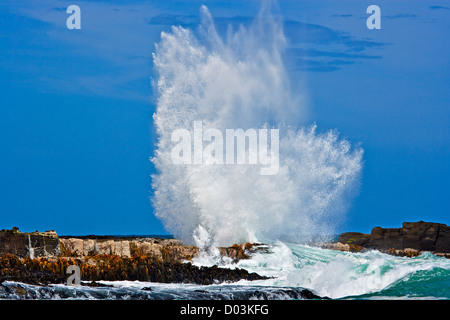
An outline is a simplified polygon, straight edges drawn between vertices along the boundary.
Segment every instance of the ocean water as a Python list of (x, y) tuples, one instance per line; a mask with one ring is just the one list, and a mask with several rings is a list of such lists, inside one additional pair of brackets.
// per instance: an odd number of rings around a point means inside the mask
[(281, 300), (293, 300), (302, 299), (301, 291), (306, 288), (319, 296), (334, 299), (377, 299), (381, 300), (412, 299), (450, 299), (450, 259), (439, 257), (427, 252), (415, 258), (397, 257), (374, 251), (359, 253), (340, 252), (311, 246), (276, 242), (262, 252), (254, 253), (249, 260), (242, 260), (234, 264), (225, 259), (218, 260), (217, 256), (203, 255), (193, 262), (197, 265), (212, 265), (217, 264), (222, 267), (241, 268), (271, 277), (271, 279), (254, 281), (241, 281), (234, 283), (218, 283), (211, 285), (181, 284), (169, 284), (133, 281), (98, 281), (105, 287), (69, 286), (62, 284), (52, 284), (45, 286), (39, 286), (6, 281), (0, 286), (0, 299), (39, 299), (142, 300), (249, 300), (258, 299)]
[(273, 248), (273, 254), (259, 255), (248, 261), (240, 261), (240, 266), (265, 275), (271, 275), (275, 279), (266, 281), (278, 286), (299, 286), (310, 289), (320, 296), (325, 296), (335, 299), (450, 299), (450, 260), (427, 253), (413, 258), (392, 256), (375, 250), (362, 253), (355, 253), (343, 252), (302, 245), (286, 244), (279, 242)]

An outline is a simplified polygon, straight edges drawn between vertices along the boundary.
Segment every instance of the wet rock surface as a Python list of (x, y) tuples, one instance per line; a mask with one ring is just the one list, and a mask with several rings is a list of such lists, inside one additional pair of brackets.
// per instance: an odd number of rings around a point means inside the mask
[(255, 273), (250, 273), (246, 270), (237, 268), (233, 269), (214, 267), (199, 267), (188, 263), (164, 261), (153, 257), (141, 256), (126, 258), (113, 255), (101, 255), (75, 259), (66, 257), (50, 258), (22, 258), (9, 254), (0, 258), (0, 282), (7, 280), (12, 281), (17, 281), (34, 284), (64, 283), (68, 277), (66, 272), (69, 265), (76, 265), (80, 267), (82, 281), (92, 281), (109, 280), (113, 281), (124, 280), (133, 280), (166, 283), (192, 283), (205, 285), (209, 284), (227, 282), (235, 282), (243, 279), (248, 280), (268, 279)]
[(241, 287), (235, 286), (228, 290), (224, 290), (219, 286), (208, 287), (206, 290), (193, 288), (181, 287), (171, 290), (157, 286), (150, 288), (151, 287), (138, 288), (115, 286), (103, 284), (97, 284), (93, 286), (85, 284), (78, 287), (72, 287), (61, 285), (52, 285), (44, 286), (10, 282), (5, 281), (0, 286), (0, 299), (3, 298), (19, 300), (38, 299), (42, 300), (59, 299), (78, 299), (123, 300), (293, 300), (300, 300), (311, 299), (316, 300), (329, 299), (326, 297), (321, 297), (306, 289), (300, 288), (289, 288), (259, 287), (251, 286)]

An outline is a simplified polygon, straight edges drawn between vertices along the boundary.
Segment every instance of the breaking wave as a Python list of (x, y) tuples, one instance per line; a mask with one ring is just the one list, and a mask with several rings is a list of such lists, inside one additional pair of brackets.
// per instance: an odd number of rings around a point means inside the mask
[[(174, 25), (170, 32), (163, 32), (154, 54), (154, 64), (158, 74), (156, 85), (158, 97), (154, 121), (159, 136), (153, 161), (157, 169), (153, 179), (155, 213), (170, 233), (186, 242), (205, 248), (242, 242), (268, 241), (282, 239), (296, 242), (331, 234), (343, 217), (357, 189), (362, 166), (363, 148), (353, 147), (347, 140), (339, 139), (337, 131), (319, 132), (315, 124), (305, 125), (307, 108), (303, 98), (307, 92), (295, 92), (291, 88), (289, 76), (283, 63), (283, 53), (286, 43), (282, 28), (264, 9), (251, 25), (234, 30), (230, 27), (226, 35), (219, 35), (207, 7), (201, 6), (202, 23), (194, 30)], [(217, 129), (223, 132), (227, 129), (274, 128), (279, 129), (279, 169), (277, 175), (260, 175), (260, 165), (208, 165), (174, 164), (171, 159), (172, 142), (171, 135), (174, 130), (181, 129), (192, 131), (194, 121), (201, 121), (204, 129)]]

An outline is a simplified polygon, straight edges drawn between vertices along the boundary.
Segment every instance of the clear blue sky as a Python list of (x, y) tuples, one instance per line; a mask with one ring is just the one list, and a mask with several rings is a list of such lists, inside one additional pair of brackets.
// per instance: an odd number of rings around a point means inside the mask
[[(59, 234), (165, 234), (164, 228), (154, 216), (150, 200), (152, 165), (149, 160), (154, 150), (155, 137), (152, 119), (156, 104), (151, 84), (154, 73), (151, 55), (162, 31), (174, 24), (190, 27), (198, 24), (200, 4), (206, 4), (219, 25), (246, 23), (258, 13), (260, 1), (129, 1), (5, 0), (0, 3), (0, 229), (17, 226), (24, 231), (55, 229)], [(310, 109), (309, 119), (324, 130), (335, 128), (351, 142), (360, 142), (365, 151), (361, 189), (350, 210), (341, 231), (369, 232), (373, 226), (399, 227), (403, 221), (433, 221), (449, 224), (450, 138), (450, 1), (370, 1), (300, 0), (278, 2), (278, 14), (282, 16), (289, 45), (286, 52), (286, 65), (294, 81), (306, 86)], [(82, 14), (82, 30), (68, 30), (66, 8), (71, 4), (79, 4)], [(368, 30), (366, 9), (372, 3), (381, 7), (381, 30)]]

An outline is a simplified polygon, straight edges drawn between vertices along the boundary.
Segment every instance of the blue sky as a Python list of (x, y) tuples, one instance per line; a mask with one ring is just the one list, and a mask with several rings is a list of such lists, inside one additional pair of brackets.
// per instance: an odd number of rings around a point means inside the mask
[[(162, 31), (174, 24), (195, 28), (199, 21), (199, 6), (206, 3), (220, 30), (227, 26), (249, 23), (258, 13), (261, 1), (69, 1), (65, 0), (19, 1), (6, 0), (0, 3), (0, 146), (2, 151), (0, 161), (0, 228), (18, 227), (24, 231), (55, 229), (60, 234), (165, 234), (164, 228), (154, 216), (150, 200), (152, 164), (149, 160), (154, 150), (155, 136), (152, 121), (156, 98), (150, 82), (155, 76), (152, 64), (152, 53)], [(353, 203), (341, 231), (369, 232), (373, 226), (399, 227), (403, 221), (433, 221), (449, 224), (450, 136), (450, 46), (448, 32), (450, 25), (450, 1), (278, 1), (276, 15), (282, 20), (288, 45), (285, 56), (294, 87), (307, 88), (309, 110), (308, 121), (316, 123), (322, 131), (335, 128), (348, 140), (361, 144), (365, 151), (363, 176), (359, 194)], [(71, 4), (79, 4), (82, 14), (82, 30), (67, 30), (65, 9)], [(382, 30), (368, 30), (366, 9), (372, 3), (381, 7)]]

